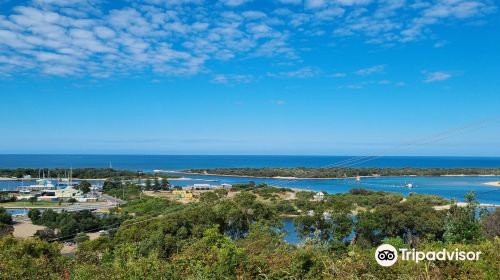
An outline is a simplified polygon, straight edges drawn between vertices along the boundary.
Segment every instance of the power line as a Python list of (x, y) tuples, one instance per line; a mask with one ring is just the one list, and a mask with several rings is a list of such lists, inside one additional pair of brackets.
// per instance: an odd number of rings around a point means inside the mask
[[(356, 157), (346, 160), (341, 161), (342, 164), (334, 163), (335, 164), (326, 165), (319, 168), (327, 168), (331, 167), (339, 169), (343, 169), (371, 161), (388, 155), (395, 151), (399, 151), (407, 149), (415, 146), (426, 145), (444, 140), (451, 137), (455, 135), (459, 135), (463, 133), (468, 130), (480, 129), (481, 128), (492, 122), (497, 122), (500, 120), (500, 116), (496, 116), (494, 117), (475, 122), (466, 124), (462, 126), (455, 128), (446, 130), (442, 132), (407, 143), (403, 144), (399, 146), (386, 149), (385, 152), (380, 155), (372, 156), (362, 156)], [(281, 185), (277, 186), (284, 186), (288, 185), (293, 182), (299, 180), (294, 178), (285, 180), (274, 179), (268, 183), (272, 184), (275, 182), (281, 182)]]

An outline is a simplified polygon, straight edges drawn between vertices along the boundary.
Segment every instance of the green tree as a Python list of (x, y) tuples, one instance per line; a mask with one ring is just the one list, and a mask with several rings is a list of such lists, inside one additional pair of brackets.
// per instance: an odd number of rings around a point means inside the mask
[(82, 242), (87, 241), (89, 240), (89, 236), (86, 234), (82, 232), (83, 233), (78, 233), (75, 237), (74, 239), (77, 244), (81, 243)]
[(164, 190), (168, 190), (170, 188), (170, 184), (167, 179), (168, 178), (162, 177), (161, 182), (161, 189)]
[(447, 242), (454, 243), (474, 243), (482, 239), (482, 235), (480, 221), (476, 217), (477, 210), (479, 204), (475, 198), (474, 192), (470, 192), (465, 195), (465, 202), (468, 204), (464, 207), (460, 207), (455, 204), (451, 208), (446, 218), (444, 238)]
[(32, 205), (39, 199), (37, 197), (31, 196), (31, 198), (30, 196), (28, 200)]
[(147, 190), (151, 190), (152, 188), (152, 183), (150, 179), (148, 177), (145, 182), (145, 189)]
[(33, 224), (38, 224), (40, 221), (41, 217), (41, 213), (39, 209), (33, 208), (35, 209), (30, 209), (28, 213), (28, 216), (31, 220)]
[(37, 230), (36, 233), (33, 235), (36, 236), (43, 240), (50, 241), (51, 241), (57, 238), (57, 235), (56, 235), (54, 230), (49, 228), (45, 228), (47, 229)]
[(91, 190), (91, 184), (87, 181), (84, 180), (80, 182), (78, 188), (81, 191), (85, 194), (89, 193)]
[(494, 212), (484, 214), (481, 219), (482, 228), (484, 235), (493, 238), (497, 236), (500, 236), (500, 208), (496, 208)]
[(219, 233), (219, 229), (215, 227), (205, 231), (203, 237), (195, 242), (185, 250), (175, 257), (175, 265), (178, 267), (184, 267), (185, 271), (181, 271), (183, 278), (188, 279), (196, 278), (201, 279), (235, 279), (238, 266), (243, 260), (242, 250), (237, 247), (231, 239), (226, 236)]
[(7, 280), (24, 279), (63, 279), (64, 274), (72, 268), (72, 264), (66, 258), (62, 257), (60, 251), (63, 246), (56, 242), (50, 243), (34, 238), (22, 239), (18, 239), (11, 237), (0, 238), (0, 278)]
[(160, 184), (158, 178), (158, 177), (155, 176), (154, 178), (153, 185), (153, 190), (155, 191), (159, 191), (161, 187), (160, 188)]
[(0, 207), (0, 223), (3, 224), (11, 224), (12, 222), (12, 215), (9, 213), (8, 213), (6, 209), (2, 207)]
[[(8, 224), (4, 224), (0, 223), (0, 239), (4, 237), (12, 234), (14, 230), (14, 228), (13, 226)], [(1, 260), (0, 262), (1, 264)]]
[(44, 210), (39, 220), (38, 224), (44, 225), (50, 228), (54, 228), (53, 229), (58, 227), (58, 220), (59, 214), (51, 209)]

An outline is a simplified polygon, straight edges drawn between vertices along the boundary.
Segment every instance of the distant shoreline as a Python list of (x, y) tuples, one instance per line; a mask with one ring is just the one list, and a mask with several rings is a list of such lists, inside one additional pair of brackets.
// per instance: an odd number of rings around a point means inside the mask
[(333, 180), (350, 179), (354, 179), (358, 177), (361, 178), (383, 178), (406, 177), (500, 177), (500, 175), (493, 175), (495, 174), (487, 175), (476, 175), (454, 174), (440, 175), (436, 176), (416, 175), (400, 175), (386, 176), (374, 175), (370, 176), (340, 177), (318, 178), (296, 177), (289, 177), (281, 176), (269, 177), (261, 176), (239, 175), (218, 174), (210, 173), (189, 172), (183, 171), (173, 171), (165, 170), (164, 173), (173, 173), (189, 175), (189, 174), (193, 175), (212, 176), (229, 177), (248, 178), (265, 179), (288, 180)]
[[(50, 178), (14, 178), (0, 177), (0, 181), (35, 181), (41, 179), (52, 180), (56, 180), (58, 179)], [(109, 178), (98, 178), (88, 179), (72, 178), (72, 180), (76, 180), (81, 181), (85, 180), (86, 181), (104, 181), (108, 179)]]
[[(209, 173), (201, 173), (181, 171), (169, 171), (165, 170), (164, 173), (173, 173), (191, 175), (213, 176), (230, 177), (247, 178), (266, 179), (289, 180), (323, 180), (346, 179), (353, 179), (357, 177), (330, 178), (312, 178), (290, 177), (277, 176), (273, 177), (258, 176), (240, 175), (217, 174)], [(381, 177), (383, 176), (358, 176), (361, 178), (374, 178)], [(387, 177), (405, 177), (407, 176), (384, 176)], [(407, 177), (414, 177), (418, 175), (416, 175), (408, 175)]]

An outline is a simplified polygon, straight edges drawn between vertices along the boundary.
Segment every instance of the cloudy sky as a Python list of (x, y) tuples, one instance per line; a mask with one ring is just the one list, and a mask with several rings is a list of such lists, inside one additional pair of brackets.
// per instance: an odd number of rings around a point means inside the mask
[[(17, 1), (0, 0), (0, 153), (127, 153), (168, 154), (378, 154), (383, 151), (394, 154), (452, 155), (500, 155), (500, 97), (500, 24), (497, 2), (488, 0), (437, 0), (431, 1), (377, 0), (161, 0), (133, 1), (55, 0)], [(402, 150), (403, 144), (455, 129), (459, 131), (442, 140)], [(459, 129), (472, 123), (481, 123), (480, 127), (464, 131)]]

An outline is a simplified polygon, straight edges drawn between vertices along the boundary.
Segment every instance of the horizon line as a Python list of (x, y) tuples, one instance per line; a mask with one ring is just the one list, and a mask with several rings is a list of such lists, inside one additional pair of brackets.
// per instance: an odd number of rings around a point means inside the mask
[(226, 156), (261, 157), (269, 156), (272, 157), (320, 157), (376, 157), (382, 158), (393, 157), (436, 157), (445, 158), (443, 157), (452, 158), (500, 158), (500, 155), (493, 155), (489, 156), (481, 155), (368, 155), (364, 154), (354, 155), (337, 155), (327, 154), (323, 155), (313, 154), (143, 154), (113, 153), (110, 154), (106, 153), (101, 154), (97, 153), (0, 153), (0, 156), (47, 156)]

